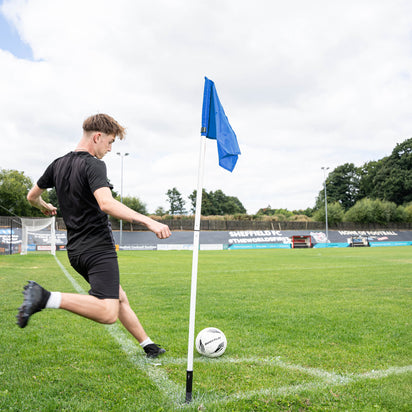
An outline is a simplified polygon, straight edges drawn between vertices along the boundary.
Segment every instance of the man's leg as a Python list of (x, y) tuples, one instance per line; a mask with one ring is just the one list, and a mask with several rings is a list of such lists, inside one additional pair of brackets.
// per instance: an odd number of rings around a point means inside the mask
[(71, 312), (100, 323), (107, 324), (115, 323), (118, 317), (119, 309), (119, 300), (115, 299), (99, 299), (90, 295), (63, 293), (61, 295), (61, 301), (60, 308)]
[(118, 317), (121, 322), (128, 331), (141, 343), (146, 340), (148, 337), (137, 316), (130, 306), (126, 293), (124, 291), (120, 285), (119, 300), (119, 308)]
[[(19, 327), (24, 328), (27, 324), (31, 315), (40, 311), (47, 307), (59, 308), (64, 309), (97, 322), (107, 324), (113, 323), (117, 320), (119, 311), (119, 299), (99, 299), (91, 295), (87, 295), (64, 293), (58, 293), (59, 297), (55, 300), (52, 296), (56, 296), (56, 292), (50, 293), (34, 281), (30, 281), (24, 288), (24, 299), (23, 303), (19, 309), (17, 317)], [(50, 301), (54, 302), (51, 306)]]
[(119, 319), (126, 329), (136, 338), (143, 348), (149, 358), (155, 358), (160, 355), (166, 352), (165, 349), (161, 348), (157, 345), (153, 343), (146, 333), (137, 316), (130, 306), (127, 296), (120, 285), (119, 296), (120, 303), (119, 306)]

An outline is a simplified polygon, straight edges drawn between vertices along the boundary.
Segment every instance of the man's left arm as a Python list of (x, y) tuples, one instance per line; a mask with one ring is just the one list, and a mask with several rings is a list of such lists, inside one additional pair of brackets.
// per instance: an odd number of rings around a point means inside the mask
[(47, 203), (43, 200), (42, 195), (42, 194), (45, 190), (46, 189), (42, 189), (36, 184), (29, 192), (27, 196), (27, 199), (30, 204), (35, 207), (39, 209), (44, 215), (48, 216), (52, 216), (57, 214), (57, 208), (52, 205), (51, 203)]

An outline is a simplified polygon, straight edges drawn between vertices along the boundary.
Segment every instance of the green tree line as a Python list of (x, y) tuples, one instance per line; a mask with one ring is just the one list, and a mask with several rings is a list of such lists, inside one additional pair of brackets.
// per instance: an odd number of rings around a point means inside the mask
[[(352, 163), (346, 163), (334, 169), (328, 176), (325, 183), (326, 187), (328, 220), (331, 224), (346, 221), (357, 223), (378, 223), (401, 222), (412, 222), (412, 137), (395, 146), (390, 155), (377, 161), (370, 161), (358, 168)], [(326, 221), (325, 198), (325, 192), (323, 188), (319, 193), (315, 205), (313, 217), (316, 221)]]
[[(225, 195), (222, 190), (210, 191), (203, 189), (202, 192), (202, 216), (219, 216), (241, 214), (246, 214), (246, 209), (237, 197)], [(159, 208), (155, 211), (157, 215), (162, 216), (167, 214), (174, 215), (184, 215), (188, 213), (194, 214), (196, 209), (197, 190), (194, 190), (188, 197), (190, 204), (189, 213), (186, 208), (186, 201), (184, 200), (182, 195), (176, 187), (168, 190), (166, 194), (169, 205), (169, 210), (165, 211), (163, 208)]]
[[(38, 217), (43, 216), (40, 211), (30, 206), (26, 199), (27, 193), (33, 186), (33, 181), (22, 172), (15, 170), (0, 169), (0, 215), (7, 216), (13, 215), (31, 217)], [(203, 189), (202, 208), (202, 214), (208, 216), (212, 215), (245, 214), (246, 210), (238, 198), (233, 196), (227, 196), (220, 190), (207, 192)], [(161, 206), (156, 210), (155, 214), (161, 216), (168, 215), (182, 215), (187, 214), (185, 207), (186, 202), (176, 187), (168, 190), (166, 194), (169, 205), (169, 210), (164, 210)], [(148, 215), (147, 205), (137, 197), (127, 196), (121, 200), (125, 205), (142, 214)], [(61, 215), (55, 188), (44, 192), (43, 195), (44, 200), (51, 203), (57, 207), (57, 216)], [(194, 213), (196, 206), (196, 189), (188, 198), (191, 203), (190, 211)], [(117, 192), (112, 191), (113, 197), (120, 201), (120, 197)]]
[[(328, 176), (326, 182), (327, 200), (332, 203), (338, 202), (346, 212), (359, 201), (365, 198), (376, 199), (395, 203), (397, 205), (405, 205), (412, 202), (412, 137), (395, 146), (390, 156), (384, 157), (382, 160), (366, 162), (362, 167), (357, 167), (352, 163), (346, 163), (334, 169)], [(317, 198), (315, 209), (321, 208), (324, 203), (324, 190), (321, 190)]]

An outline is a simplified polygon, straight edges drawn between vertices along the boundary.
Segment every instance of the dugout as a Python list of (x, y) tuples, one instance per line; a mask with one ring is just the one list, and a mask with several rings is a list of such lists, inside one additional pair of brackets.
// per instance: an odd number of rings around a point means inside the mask
[(310, 248), (312, 247), (312, 243), (311, 236), (309, 235), (296, 235), (292, 236), (292, 248)]
[(370, 244), (368, 238), (362, 237), (353, 237), (353, 236), (347, 239), (348, 241), (349, 247), (370, 247)]

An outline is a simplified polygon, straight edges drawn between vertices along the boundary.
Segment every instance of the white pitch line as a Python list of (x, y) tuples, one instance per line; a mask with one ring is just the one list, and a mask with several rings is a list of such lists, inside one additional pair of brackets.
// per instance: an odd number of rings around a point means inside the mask
[[(320, 379), (320, 381), (304, 383), (296, 385), (287, 385), (279, 387), (267, 388), (259, 389), (251, 391), (238, 392), (226, 397), (218, 399), (209, 399), (211, 403), (215, 402), (222, 404), (230, 401), (234, 399), (249, 399), (258, 396), (271, 396), (271, 397), (292, 395), (298, 393), (309, 390), (317, 390), (326, 389), (332, 386), (343, 386), (356, 381), (371, 379), (378, 379), (393, 375), (397, 375), (412, 372), (412, 365), (401, 367), (393, 367), (383, 370), (373, 370), (369, 372), (358, 374), (338, 374), (315, 368), (309, 368), (294, 364), (282, 361), (280, 357), (258, 358), (260, 357), (238, 358), (223, 357), (219, 358), (211, 359), (203, 357), (194, 359), (194, 363), (215, 363), (219, 362), (223, 364), (232, 363), (245, 363), (276, 366), (280, 368), (302, 372)], [(172, 364), (181, 364), (185, 363), (185, 358), (170, 359), (164, 359), (163, 363)]]
[[(296, 388), (302, 388), (317, 387), (331, 385), (345, 385), (352, 382), (368, 379), (378, 379), (387, 377), (393, 375), (397, 375), (412, 372), (412, 365), (408, 365), (400, 367), (392, 367), (382, 370), (373, 370), (368, 372), (356, 374), (351, 373), (345, 374), (339, 374), (316, 368), (307, 367), (283, 361), (280, 357), (268, 357), (264, 358), (260, 357), (236, 358), (224, 357), (210, 359), (205, 357), (195, 358), (194, 363), (212, 363), (232, 364), (234, 363), (270, 365), (276, 366), (283, 369), (298, 371), (312, 376), (321, 379), (321, 382), (298, 385), (288, 386), (278, 388), (258, 390), (249, 393), (257, 394), (272, 393), (280, 393), (291, 390), (296, 392)], [(168, 358), (163, 360), (162, 364), (185, 364), (186, 358)], [(239, 395), (241, 397), (244, 395)]]
[(378, 379), (390, 376), (391, 375), (397, 375), (412, 372), (412, 364), (404, 367), (392, 367), (385, 370), (373, 371), (361, 374), (354, 374), (342, 375), (343, 380), (337, 381), (330, 381), (326, 380), (319, 382), (305, 383), (307, 384), (292, 385), (275, 388), (267, 388), (259, 390), (243, 392), (231, 395), (237, 399), (249, 399), (255, 396), (283, 396), (297, 393), (308, 390), (314, 390), (325, 389), (333, 385), (344, 385), (362, 380), (371, 379)]
[(139, 353), (134, 340), (130, 338), (118, 324), (113, 324), (111, 325), (105, 325), (111, 335), (119, 344), (132, 363), (140, 369), (146, 372), (150, 378), (172, 403), (182, 403), (184, 392), (183, 386), (179, 386), (170, 380), (169, 380), (166, 372), (158, 367), (162, 364), (156, 362), (156, 360), (151, 361), (144, 357), (143, 354)]
[[(290, 363), (283, 361), (280, 357), (268, 358), (248, 357), (250, 358), (242, 358), (242, 363), (272, 364), (281, 368), (285, 369), (298, 371), (321, 379), (333, 383), (339, 383), (345, 381), (345, 376), (331, 372), (316, 368), (304, 367), (300, 365)], [(234, 363), (239, 363), (239, 358), (228, 358), (227, 362)], [(224, 358), (221, 359), (224, 361)]]
[[(373, 370), (365, 373), (353, 375), (353, 376), (355, 380), (370, 379), (378, 379), (387, 377), (393, 375), (397, 375), (412, 372), (412, 365), (406, 365), (408, 366), (400, 367), (391, 367), (385, 370)], [(351, 376), (348, 377), (351, 378)]]

